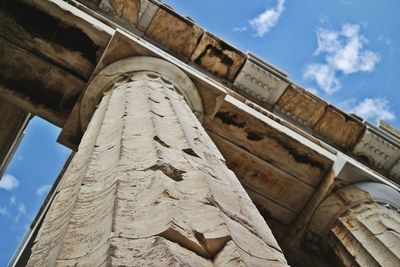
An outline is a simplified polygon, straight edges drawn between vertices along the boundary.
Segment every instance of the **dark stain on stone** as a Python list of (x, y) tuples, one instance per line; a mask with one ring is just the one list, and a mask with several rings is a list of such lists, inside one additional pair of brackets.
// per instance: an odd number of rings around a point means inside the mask
[(153, 139), (154, 140), (164, 147), (168, 148), (171, 146), (168, 145), (157, 136), (154, 136)]
[(233, 60), (228, 56), (224, 54), (222, 49), (217, 48), (210, 44), (208, 45), (207, 45), (200, 55), (194, 60), (195, 63), (201, 65), (201, 61), (202, 59), (205, 55), (209, 55), (212, 57), (218, 57), (224, 65), (230, 66), (233, 65)]
[(99, 48), (84, 32), (77, 28), (68, 25), (33, 6), (19, 1), (7, 1), (2, 7), (3, 11), (7, 13), (28, 33), (34, 38), (39, 38), (48, 42), (57, 44), (70, 50), (80, 52), (80, 54), (94, 65), (97, 63), (97, 57), (96, 53)]
[(151, 170), (156, 171), (158, 170), (164, 173), (165, 175), (178, 182), (183, 180), (183, 174), (187, 173), (186, 172), (182, 170), (177, 169), (174, 167), (168, 164), (165, 164), (161, 165), (154, 165), (148, 169)]
[(194, 150), (190, 148), (185, 148), (187, 149), (183, 149), (182, 151), (189, 155), (200, 158), (194, 151)]
[(33, 103), (38, 105), (42, 105), (48, 108), (55, 110), (59, 109), (61, 104), (63, 100), (63, 94), (50, 88), (48, 88), (46, 84), (41, 81), (37, 80), (30, 80), (21, 78), (15, 79), (4, 77), (2, 73), (0, 73), (0, 84), (9, 89), (15, 92), (20, 93), (28, 97)]
[(263, 139), (263, 137), (257, 133), (253, 131), (249, 131), (251, 132), (248, 132), (247, 137), (249, 140), (254, 141), (259, 141)]
[(76, 104), (79, 98), (80, 94), (76, 94), (72, 96), (63, 101), (62, 105), (61, 103), (61, 108), (64, 109), (72, 110), (72, 109)]
[(224, 53), (222, 53), (226, 50), (229, 50), (224, 44), (220, 43), (221, 47), (221, 49), (217, 48), (210, 44), (208, 44), (205, 48), (200, 54), (194, 61), (197, 65), (202, 65), (202, 59), (207, 55), (211, 57), (216, 57), (220, 59), (221, 63), (227, 66), (228, 66), (228, 70), (233, 65), (234, 61), (228, 56)]
[(288, 145), (289, 144), (277, 138), (274, 138), (277, 143), (288, 151), (289, 154), (293, 157), (295, 161), (299, 163), (311, 165), (311, 166), (322, 170), (325, 171), (325, 167), (323, 163), (316, 161), (312, 159), (308, 156), (305, 154), (298, 151), (294, 148)]
[(233, 125), (240, 128), (244, 128), (246, 124), (246, 122), (241, 122), (237, 120), (237, 118), (236, 114), (232, 114), (229, 112), (219, 112), (214, 116), (220, 119), (223, 123), (229, 125)]

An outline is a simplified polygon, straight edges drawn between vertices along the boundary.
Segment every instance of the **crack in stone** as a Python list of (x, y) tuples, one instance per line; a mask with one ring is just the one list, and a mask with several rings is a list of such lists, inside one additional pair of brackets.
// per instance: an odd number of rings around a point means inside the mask
[(194, 151), (192, 148), (185, 148), (187, 149), (182, 149), (182, 151), (189, 155), (191, 155), (191, 156), (200, 158)]
[(170, 146), (163, 141), (157, 136), (154, 136), (153, 140), (154, 140), (164, 147), (169, 148)]

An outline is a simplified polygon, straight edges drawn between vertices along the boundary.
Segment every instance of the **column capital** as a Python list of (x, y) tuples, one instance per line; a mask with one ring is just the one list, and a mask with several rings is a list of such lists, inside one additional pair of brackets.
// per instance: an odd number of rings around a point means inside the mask
[(172, 85), (176, 91), (183, 95), (186, 101), (198, 119), (201, 121), (203, 120), (203, 107), (202, 100), (196, 87), (188, 76), (180, 68), (165, 60), (153, 57), (145, 56), (136, 56), (119, 60), (103, 68), (89, 83), (82, 97), (80, 107), (80, 112), (79, 114), (82, 131), (85, 131), (90, 120), (95, 110), (97, 105), (106, 91), (112, 89), (114, 84), (122, 80), (128, 79), (132, 74), (143, 71), (149, 71), (157, 73), (161, 75), (161, 77)]
[(202, 122), (204, 114), (203, 107), (203, 103), (197, 88), (188, 75), (178, 67), (172, 63), (166, 60), (149, 56), (129, 56), (115, 61), (105, 66), (101, 64), (98, 66), (100, 70), (96, 70), (93, 75), (73, 110), (60, 135), (57, 141), (72, 149), (76, 150), (85, 131), (94, 113), (104, 94), (109, 90), (117, 83), (128, 79), (135, 73), (145, 71), (149, 71), (159, 74), (163, 80), (169, 82), (177, 92), (182, 95), (198, 119)]

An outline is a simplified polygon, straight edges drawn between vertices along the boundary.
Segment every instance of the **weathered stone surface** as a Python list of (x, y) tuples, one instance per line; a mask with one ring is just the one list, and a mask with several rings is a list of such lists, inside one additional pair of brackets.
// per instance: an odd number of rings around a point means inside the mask
[(84, 83), (82, 80), (68, 72), (14, 44), (0, 37), (0, 53), (1, 57), (0, 64), (0, 96), (22, 109), (37, 115), (59, 126), (63, 125), (74, 105), (84, 87)]
[(356, 187), (351, 185), (340, 188), (325, 198), (318, 208), (314, 213), (312, 218), (308, 226), (309, 234), (317, 237), (318, 239), (323, 240), (327, 237), (331, 227), (337, 219), (338, 217), (351, 208), (355, 207), (364, 203), (371, 203), (372, 201), (371, 197), (369, 193)]
[(274, 109), (280, 112), (306, 126), (313, 128), (317, 122), (322, 116), (328, 103), (309, 93), (305, 90), (299, 87), (294, 85), (290, 85), (279, 100)]
[(400, 157), (400, 149), (387, 141), (373, 132), (369, 129), (367, 129), (362, 136), (360, 140), (354, 148), (352, 153), (359, 156), (367, 157), (370, 164), (374, 167), (378, 169), (382, 169), (387, 170), (391, 167), (397, 158)]
[(330, 232), (329, 243), (340, 262), (345, 266), (387, 266), (393, 267), (400, 266), (400, 217), (399, 212), (372, 202), (371, 204), (364, 204), (349, 210), (337, 220)]
[(282, 76), (269, 66), (263, 62), (256, 58), (248, 55), (247, 59), (244, 65), (235, 79), (234, 84), (241, 92), (260, 102), (265, 103), (272, 106), (277, 102), (279, 98), (285, 90), (288, 84), (288, 82), (282, 79)]
[(157, 1), (145, 0), (141, 0), (141, 3), (139, 13), (139, 20), (137, 24), (137, 28), (143, 32), (147, 29), (148, 25), (150, 24), (160, 5), (161, 4)]
[(400, 130), (395, 128), (395, 127), (386, 122), (382, 120), (380, 120), (378, 124), (378, 127), (384, 130), (389, 133), (393, 136), (399, 139), (400, 139)]
[(268, 162), (283, 171), (293, 176), (314, 187), (318, 184), (325, 173), (330, 167), (332, 162), (317, 152), (305, 146), (298, 141), (287, 135), (279, 131), (265, 122), (254, 117), (250, 114), (231, 104), (224, 102), (220, 108), (212, 121), (206, 123), (206, 128), (212, 132), (230, 141), (236, 145), (250, 152), (254, 155)]
[(400, 184), (400, 157), (390, 170), (389, 172), (392, 177), (394, 177), (396, 183)]
[[(275, 202), (271, 200), (264, 194), (258, 191), (254, 191), (250, 188), (244, 186), (248, 194), (253, 202), (257, 207), (260, 212), (266, 220), (274, 220), (278, 222), (286, 225), (290, 225), (294, 221), (297, 216), (295, 212), (285, 208)], [(278, 234), (282, 234), (282, 232), (274, 232), (274, 235)]]
[(84, 20), (75, 13), (67, 12), (49, 1), (26, 1), (17, 0), (13, 1), (3, 1), (1, 5), (0, 14), (0, 31), (2, 38), (11, 41), (13, 44), (32, 52), (36, 55), (44, 58), (53, 64), (55, 64), (72, 73), (82, 79), (88, 79), (91, 75), (100, 53), (107, 44), (110, 35), (100, 27), (92, 24), (93, 20)]
[(360, 135), (365, 128), (362, 123), (349, 115), (343, 112), (332, 106), (328, 106), (325, 112), (318, 122), (314, 128), (314, 131), (329, 142), (345, 150), (351, 149), (356, 143)]
[[(279, 204), (282, 209), (288, 209), (293, 212), (300, 213), (303, 207), (313, 192), (314, 188), (293, 176), (283, 171), (271, 164), (253, 155), (249, 152), (218, 136), (212, 133), (211, 137), (219, 148), (223, 155), (230, 155), (226, 159), (227, 166), (236, 174), (245, 188), (249, 189), (263, 195), (267, 198)], [(296, 194), (292, 193), (296, 190)]]
[(261, 266), (285, 266), (286, 262), (270, 230), (233, 173), (225, 165), (222, 157), (181, 95), (176, 92), (173, 84), (153, 72), (139, 72), (116, 83), (113, 90), (105, 94), (87, 129), (79, 149), (63, 178), (62, 185), (45, 219), (34, 246), (28, 266), (47, 265), (67, 266), (76, 264), (103, 265), (156, 265), (161, 263), (182, 265), (219, 266), (223, 264)]
[(160, 44), (165, 49), (173, 54), (186, 59), (190, 58), (200, 39), (204, 31), (198, 26), (191, 21), (179, 15), (165, 6), (160, 6), (153, 18), (145, 33), (149, 37), (154, 41)]
[(132, 25), (136, 25), (137, 22), (139, 17), (139, 13), (141, 2), (140, 0), (102, 0), (99, 6), (103, 10), (107, 12), (111, 12), (120, 18)]
[(207, 32), (202, 37), (200, 41), (191, 58), (191, 62), (192, 61), (206, 70), (220, 77), (225, 78), (230, 81), (233, 81), (239, 69), (243, 64), (246, 57), (243, 53), (236, 49), (214, 36)]

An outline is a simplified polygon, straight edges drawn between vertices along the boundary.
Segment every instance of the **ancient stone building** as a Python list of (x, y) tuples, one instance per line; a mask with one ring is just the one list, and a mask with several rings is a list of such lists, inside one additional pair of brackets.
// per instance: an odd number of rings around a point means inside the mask
[(352, 114), (347, 114), (295, 84), (285, 73), (250, 53), (243, 53), (157, 0), (6, 0), (0, 2), (0, 119), (1, 165), (8, 161), (30, 113), (63, 128), (58, 141), (74, 151), (12, 261), (11, 266), (101, 266), (106, 265), (149, 266), (400, 266), (400, 133), (383, 122), (377, 127)]

